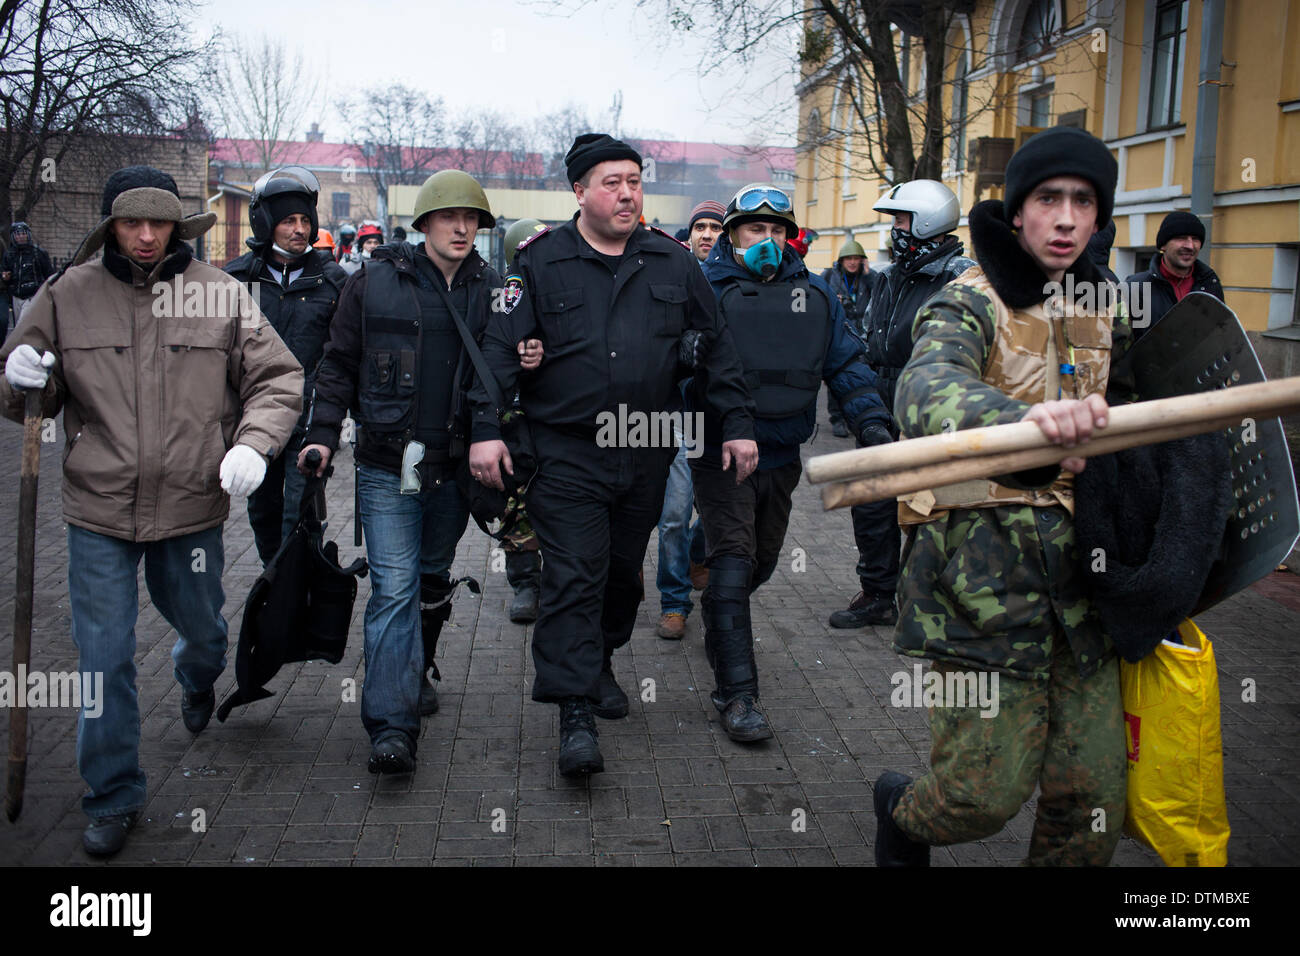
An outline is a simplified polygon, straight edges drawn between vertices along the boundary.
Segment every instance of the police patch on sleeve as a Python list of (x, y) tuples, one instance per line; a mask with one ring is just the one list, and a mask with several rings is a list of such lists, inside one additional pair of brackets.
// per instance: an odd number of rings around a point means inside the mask
[(521, 277), (517, 275), (510, 275), (504, 281), (501, 310), (508, 315), (515, 307), (522, 297), (524, 289)]

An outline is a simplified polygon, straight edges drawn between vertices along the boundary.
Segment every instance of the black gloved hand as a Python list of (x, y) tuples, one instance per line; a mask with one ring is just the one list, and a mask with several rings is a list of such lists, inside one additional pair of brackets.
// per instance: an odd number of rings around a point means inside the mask
[(704, 330), (688, 329), (680, 337), (679, 342), (678, 363), (686, 368), (699, 369), (706, 362), (713, 343), (713, 334)]
[(878, 423), (871, 423), (863, 427), (858, 439), (863, 447), (869, 447), (891, 443), (894, 439), (888, 428)]

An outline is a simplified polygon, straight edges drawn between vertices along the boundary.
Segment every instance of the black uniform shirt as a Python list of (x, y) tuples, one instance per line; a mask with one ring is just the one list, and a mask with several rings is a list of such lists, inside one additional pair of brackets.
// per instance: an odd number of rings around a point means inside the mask
[[(484, 336), (483, 352), (505, 396), (519, 387), (522, 407), (531, 420), (595, 436), (600, 412), (668, 411), (681, 408), (677, 369), (678, 340), (686, 327), (711, 331), (715, 337), (707, 362), (709, 386), (706, 398), (722, 416), (722, 440), (753, 438), (753, 407), (733, 341), (717, 311), (712, 290), (692, 253), (663, 233), (639, 227), (631, 234), (616, 273), (579, 234), (575, 218), (530, 240), (518, 252)], [(496, 412), (478, 380), (469, 396), (474, 405), (473, 442), (500, 438)], [(545, 351), (542, 365), (530, 376), (519, 377), (518, 342), (531, 337), (541, 338)]]

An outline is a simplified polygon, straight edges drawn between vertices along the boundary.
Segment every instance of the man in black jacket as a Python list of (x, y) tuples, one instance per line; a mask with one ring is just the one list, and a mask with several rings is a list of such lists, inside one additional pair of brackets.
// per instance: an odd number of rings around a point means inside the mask
[(437, 711), (436, 691), (428, 679), (440, 630), (449, 618), (455, 588), (448, 573), (468, 519), (468, 506), (454, 479), (456, 462), (464, 453), (469, 417), (464, 395), (472, 370), (452, 309), (456, 310), (475, 339), (482, 338), (501, 279), (473, 248), (474, 233), (495, 223), (483, 190), (473, 178), (460, 170), (444, 170), (428, 178), (417, 195), (413, 223), (427, 237), (420, 247), (398, 241), (374, 250), (366, 268), (351, 276), (344, 288), (316, 380), (307, 443), (298, 460), (301, 468), (313, 447), (322, 453), (322, 472), (337, 448), (345, 412), (351, 408), (361, 430), (357, 450), (359, 495), (372, 587), (364, 618), (366, 674), (361, 715), (373, 745), (368, 767), (371, 773), (405, 773), (414, 769), (420, 715)]
[(10, 243), (3, 256), (2, 277), (6, 291), (12, 302), (13, 320), (15, 327), (20, 320), (23, 307), (54, 270), (48, 254), (37, 245), (26, 222), (18, 221), (10, 225)]
[[(944, 286), (975, 263), (964, 257), (962, 243), (953, 233), (961, 218), (957, 197), (942, 183), (931, 180), (917, 180), (896, 186), (872, 208), (893, 214), (892, 240), (895, 264), (881, 271), (867, 315), (867, 361), (879, 377), (880, 394), (892, 418), (894, 411), (895, 389), (902, 370), (912, 354), (912, 323), (921, 306)], [(830, 626), (844, 628), (894, 624), (897, 619), (895, 592), (898, 580), (901, 539), (894, 500), (852, 507), (851, 514), (859, 559), (857, 570), (862, 589), (845, 608), (830, 615)]]
[(248, 212), (254, 235), (246, 241), (251, 251), (228, 263), (224, 271), (257, 290), (259, 307), (304, 370), (304, 412), (289, 443), (269, 465), (264, 481), (248, 499), (248, 515), (258, 554), (264, 566), (269, 563), (297, 522), (305, 479), (294, 466), (310, 415), (309, 402), (315, 373), (346, 276), (342, 269), (315, 253), (312, 245), (318, 237), (317, 201), (320, 187), (313, 174), (298, 166), (273, 171), (255, 185)]
[[(681, 409), (678, 367), (679, 341), (685, 329), (700, 330), (713, 340), (705, 361), (709, 378), (707, 400), (720, 411), (722, 470), (734, 464), (742, 481), (757, 463), (750, 401), (734, 345), (717, 315), (712, 291), (693, 255), (668, 235), (639, 225), (642, 204), (640, 156), (630, 146), (602, 133), (579, 135), (565, 160), (580, 211), (573, 220), (521, 243), (506, 283), (503, 313), (485, 335), (484, 353), (505, 394), (516, 389), (515, 343), (537, 332), (547, 352), (538, 372), (519, 384), (521, 404), (530, 422), (538, 469), (528, 492), (528, 512), (543, 552), (541, 608), (533, 634), (534, 700), (561, 706), (560, 773), (574, 777), (604, 770), (593, 715), (620, 719), (628, 714), (628, 699), (612, 675), (612, 653), (630, 639), (641, 597), (640, 573), (650, 533), (659, 519), (675, 443), (661, 416)], [(514, 468), (483, 384), (476, 383), (470, 469), (481, 482), (501, 488), (501, 471)]]
[(1198, 258), (1205, 238), (1205, 228), (1198, 217), (1187, 211), (1175, 211), (1165, 217), (1158, 231), (1157, 252), (1152, 258), (1148, 270), (1129, 276), (1125, 281), (1135, 342), (1191, 291), (1206, 292), (1224, 301), (1224, 293), (1218, 276), (1210, 266)]

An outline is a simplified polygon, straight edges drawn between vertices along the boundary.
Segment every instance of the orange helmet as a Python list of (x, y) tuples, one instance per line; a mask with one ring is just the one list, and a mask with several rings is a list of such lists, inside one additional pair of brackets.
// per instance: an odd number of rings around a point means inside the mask
[(329, 230), (322, 228), (318, 230), (318, 238), (312, 248), (333, 250), (335, 247), (333, 236)]

